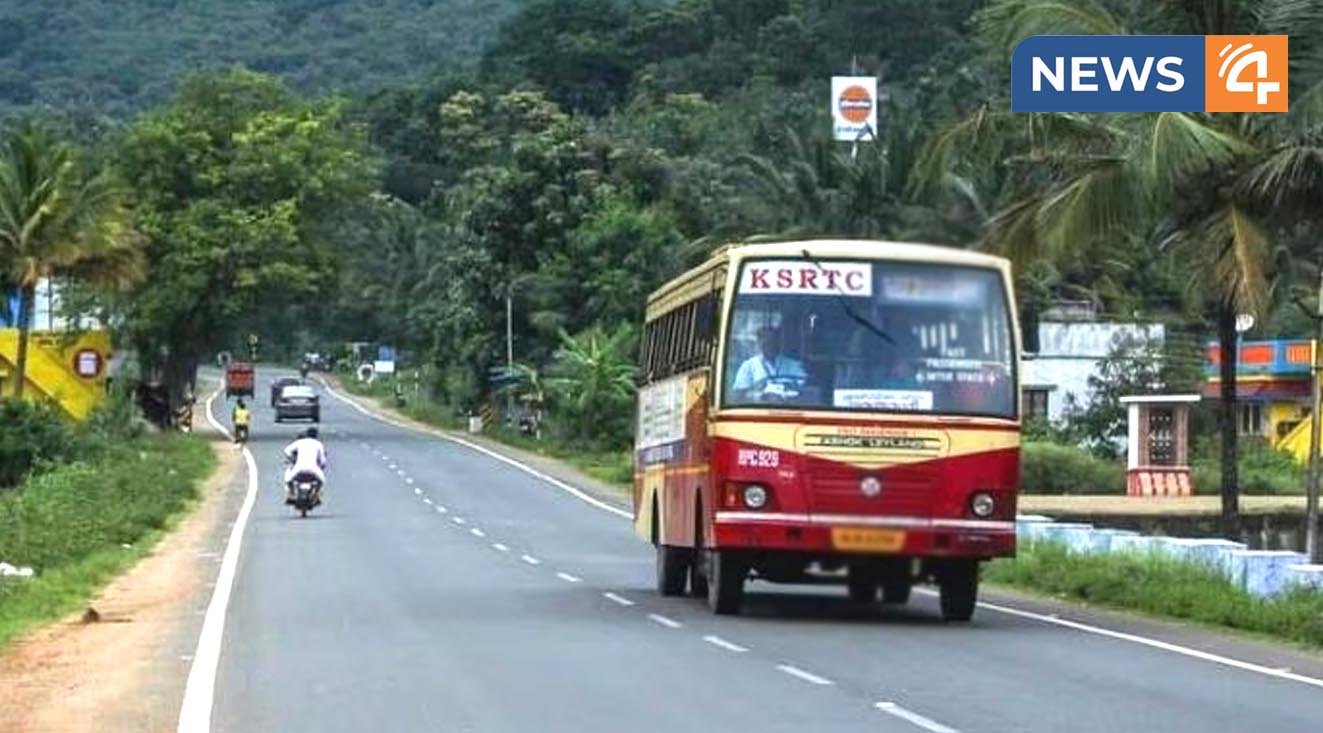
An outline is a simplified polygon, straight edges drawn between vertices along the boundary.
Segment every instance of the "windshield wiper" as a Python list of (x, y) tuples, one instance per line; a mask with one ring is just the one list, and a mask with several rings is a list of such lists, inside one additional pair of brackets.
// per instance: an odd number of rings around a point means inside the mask
[[(842, 308), (851, 319), (869, 331), (890, 344), (896, 345), (896, 341), (878, 326), (866, 317), (854, 310), (848, 301), (849, 296), (836, 284), (834, 278), (827, 277), (828, 283), (836, 290), (838, 300)], [(825, 277), (827, 274), (826, 267), (806, 249), (801, 250), (803, 257), (816, 267)]]

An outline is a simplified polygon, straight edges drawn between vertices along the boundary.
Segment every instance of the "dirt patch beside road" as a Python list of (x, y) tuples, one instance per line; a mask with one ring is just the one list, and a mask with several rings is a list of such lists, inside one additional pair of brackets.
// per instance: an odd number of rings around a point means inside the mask
[(220, 468), (204, 486), (200, 504), (140, 563), (108, 586), (89, 606), (96, 611), (76, 614), (14, 643), (0, 658), (0, 731), (77, 733), (81, 731), (174, 731), (192, 652), (224, 544), (224, 529), (245, 491), (243, 455), (231, 444), (218, 441), (213, 445)]

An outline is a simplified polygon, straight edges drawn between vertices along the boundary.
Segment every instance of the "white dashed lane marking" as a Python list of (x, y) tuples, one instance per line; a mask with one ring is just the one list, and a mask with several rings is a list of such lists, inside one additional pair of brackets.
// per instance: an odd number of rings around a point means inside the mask
[(702, 638), (705, 642), (726, 650), (739, 653), (748, 652), (747, 648), (714, 635), (707, 635)]
[(609, 600), (619, 605), (628, 607), (635, 605), (635, 602), (629, 599), (612, 592), (606, 592), (602, 595)]
[(653, 613), (647, 615), (650, 620), (658, 624), (672, 629), (681, 628), (683, 624), (668, 617)]
[(911, 723), (932, 733), (960, 733), (957, 729), (946, 726), (905, 708), (894, 702), (885, 701), (876, 703), (874, 707), (883, 712)]
[(815, 685), (830, 685), (835, 684), (830, 680), (814, 674), (789, 664), (777, 665), (777, 669), (785, 673)]

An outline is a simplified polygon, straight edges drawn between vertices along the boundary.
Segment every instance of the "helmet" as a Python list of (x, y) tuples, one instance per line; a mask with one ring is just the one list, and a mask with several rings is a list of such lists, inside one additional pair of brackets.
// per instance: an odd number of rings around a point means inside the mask
[(317, 427), (310, 427), (305, 430), (304, 435), (305, 438), (310, 438), (315, 439), (319, 437), (319, 432)]

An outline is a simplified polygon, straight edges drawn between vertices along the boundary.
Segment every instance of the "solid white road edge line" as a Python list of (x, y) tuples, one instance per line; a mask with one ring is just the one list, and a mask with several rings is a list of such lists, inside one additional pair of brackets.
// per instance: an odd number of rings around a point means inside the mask
[[(1323, 680), (1206, 652), (1196, 649), (1154, 639), (1068, 620), (1055, 615), (1045, 615), (980, 601), (977, 606), (996, 612), (1055, 625), (1083, 632), (1137, 644), (1233, 668), (1323, 688)], [(933, 596), (939, 595), (935, 590), (915, 588), (916, 592)]]
[(370, 418), (398, 427), (415, 432), (423, 432), (428, 435), (461, 445), (516, 468), (545, 482), (595, 507), (626, 519), (632, 519), (632, 513), (606, 503), (572, 486), (530, 466), (474, 443), (447, 434), (422, 431), (415, 427), (377, 414), (359, 404), (356, 400), (340, 393), (323, 380), (323, 385), (332, 396)]
[(713, 635), (707, 635), (703, 637), (704, 641), (720, 648), (737, 653), (747, 652), (748, 648), (742, 646), (726, 640), (720, 637)]
[(612, 592), (604, 592), (603, 596), (609, 600), (622, 606), (626, 606), (626, 607), (635, 605), (634, 601)]
[[(1143, 645), (1231, 667), (1323, 688), (1323, 680), (1293, 673), (1285, 672), (1153, 639), (1062, 620), (1054, 617), (980, 602), (981, 607), (1010, 614)], [(415, 427), (374, 413), (333, 388), (323, 380), (323, 385), (332, 396), (369, 418), (407, 430), (419, 432), (464, 446), (514, 467), (572, 495), (595, 507), (627, 519), (633, 518), (631, 513), (610, 505), (538, 470), (479, 445), (445, 434), (422, 431)]]
[[(248, 448), (244, 446), (243, 451), (247, 473), (247, 491), (238, 515), (231, 529), (211, 598), (206, 611), (186, 683), (177, 729), (179, 733), (209, 733), (215, 692), (215, 685), (229, 600), (232, 593), (243, 536), (258, 493), (258, 473), (255, 460)], [(212, 404), (218, 392), (209, 397), (206, 404), (206, 418), (211, 425), (227, 437), (231, 434), (212, 416)]]
[(817, 685), (830, 685), (835, 684), (830, 680), (816, 675), (789, 664), (779, 664), (776, 669), (810, 683)]
[(893, 702), (886, 701), (877, 703), (873, 706), (882, 712), (907, 721), (932, 733), (960, 733), (957, 729), (946, 726), (905, 708)]

